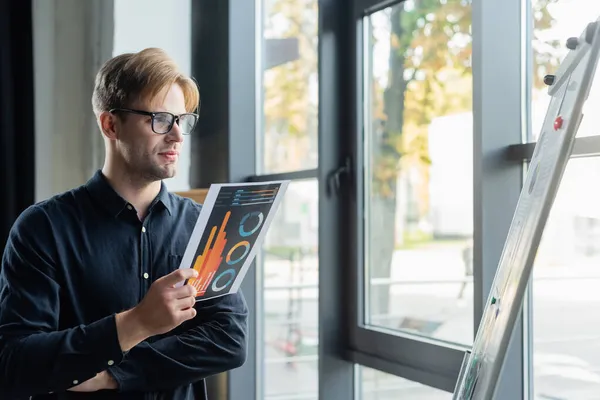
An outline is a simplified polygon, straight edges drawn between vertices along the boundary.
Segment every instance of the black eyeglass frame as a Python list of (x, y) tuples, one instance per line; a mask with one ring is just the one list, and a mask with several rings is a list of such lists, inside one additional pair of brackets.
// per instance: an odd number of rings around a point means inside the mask
[[(189, 132), (182, 132), (182, 134), (187, 135), (191, 134), (195, 128), (199, 119), (199, 115), (195, 113), (185, 113), (177, 115), (167, 111), (153, 112), (146, 111), (133, 109), (123, 108), (114, 108), (108, 111), (112, 114), (119, 112), (124, 112), (147, 116), (151, 116), (151, 127), (153, 132), (157, 134), (163, 135), (167, 134), (172, 130), (173, 126), (177, 121), (179, 126), (180, 117), (188, 115), (193, 115), (195, 119), (194, 123)], [(165, 132), (157, 132), (154, 127), (155, 121), (155, 117), (160, 114), (167, 114), (172, 117), (172, 121)]]

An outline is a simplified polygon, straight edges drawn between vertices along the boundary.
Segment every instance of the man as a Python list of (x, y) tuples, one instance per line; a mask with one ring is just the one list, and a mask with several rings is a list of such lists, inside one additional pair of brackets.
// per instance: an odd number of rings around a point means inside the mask
[(97, 75), (92, 103), (105, 143), (105, 164), (86, 184), (30, 207), (22, 213), (12, 228), (3, 254), (0, 283), (0, 399), (11, 399), (193, 399), (194, 383), (205, 399), (204, 377), (238, 367), (246, 361), (247, 307), (241, 293), (207, 301), (195, 302), (195, 290), (189, 285), (174, 285), (196, 275), (192, 269), (177, 270), (199, 214), (200, 205), (168, 192), (162, 180), (174, 176), (183, 135), (191, 133), (197, 123), (198, 89), (191, 79), (180, 73), (172, 60), (160, 49), (147, 49), (138, 53), (118, 56), (106, 62)]

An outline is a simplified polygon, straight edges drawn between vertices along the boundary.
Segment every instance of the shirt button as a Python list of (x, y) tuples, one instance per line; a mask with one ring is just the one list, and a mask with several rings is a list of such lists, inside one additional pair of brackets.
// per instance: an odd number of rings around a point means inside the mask
[(111, 366), (115, 363), (114, 362), (113, 360), (109, 360), (107, 364), (110, 366)]
[(144, 273), (143, 275), (144, 279), (148, 279), (149, 278), (149, 274), (148, 273)]
[(127, 207), (129, 210), (132, 210), (132, 206), (128, 204)]
[(80, 382), (78, 380), (74, 380), (73, 383), (75, 385), (76, 385)]
[(144, 227), (142, 227), (142, 232), (145, 233), (146, 232), (146, 228)]

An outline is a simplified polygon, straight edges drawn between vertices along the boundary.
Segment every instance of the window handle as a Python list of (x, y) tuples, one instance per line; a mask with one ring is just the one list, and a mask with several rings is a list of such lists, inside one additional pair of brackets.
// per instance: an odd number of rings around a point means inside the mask
[(329, 174), (328, 178), (328, 182), (327, 189), (328, 187), (327, 195), (331, 196), (335, 194), (340, 194), (344, 181), (348, 181), (351, 175), (351, 161), (350, 157), (346, 157), (343, 164)]

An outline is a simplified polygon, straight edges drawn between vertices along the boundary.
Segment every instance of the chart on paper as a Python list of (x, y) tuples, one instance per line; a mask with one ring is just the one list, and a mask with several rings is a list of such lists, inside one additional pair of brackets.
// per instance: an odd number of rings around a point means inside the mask
[(197, 300), (204, 300), (236, 292), (240, 285), (257, 252), (261, 249), (266, 233), (286, 191), (289, 181), (242, 184), (225, 184), (211, 185), (184, 255), (180, 268), (194, 268), (198, 273), (198, 277), (190, 279), (186, 282), (197, 289)]

